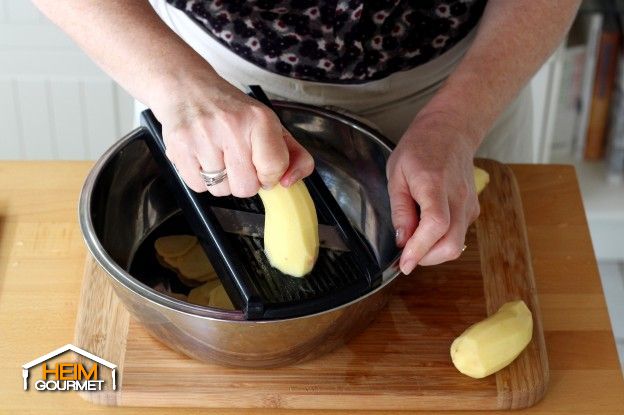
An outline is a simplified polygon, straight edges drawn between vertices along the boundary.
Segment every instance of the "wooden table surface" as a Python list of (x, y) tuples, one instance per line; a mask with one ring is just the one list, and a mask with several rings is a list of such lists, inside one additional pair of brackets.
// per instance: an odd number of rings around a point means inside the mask
[[(42, 392), (22, 390), (21, 365), (73, 340), (75, 319), (86, 251), (77, 221), (77, 207), (80, 188), (92, 162), (0, 162), (0, 413), (97, 413), (184, 414), (204, 412), (182, 409), (122, 408), (99, 407), (85, 402), (74, 392)], [(521, 190), (550, 366), (550, 384), (545, 399), (526, 412), (542, 414), (559, 413), (624, 413), (624, 384), (574, 170), (569, 166), (515, 165), (513, 169)], [(319, 411), (287, 411), (266, 410), (244, 412), (307, 414)], [(206, 413), (237, 413), (233, 410), (207, 410)]]

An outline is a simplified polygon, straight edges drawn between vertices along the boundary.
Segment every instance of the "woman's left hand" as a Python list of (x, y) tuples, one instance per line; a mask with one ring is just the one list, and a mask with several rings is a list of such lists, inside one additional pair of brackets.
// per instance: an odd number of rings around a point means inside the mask
[(457, 258), (462, 253), (467, 227), (479, 216), (479, 205), (475, 189), (473, 171), (473, 159), (479, 139), (447, 114), (431, 113), (416, 117), (393, 152), (387, 164), (388, 187), (392, 212), (392, 219), (396, 232), (397, 246), (404, 248), (400, 261), (401, 272), (408, 274), (418, 265), (433, 265)]

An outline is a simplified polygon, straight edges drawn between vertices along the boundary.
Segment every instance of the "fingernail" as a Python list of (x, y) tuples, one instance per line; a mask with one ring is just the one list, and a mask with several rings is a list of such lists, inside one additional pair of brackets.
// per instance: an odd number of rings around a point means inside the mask
[(400, 246), (402, 242), (403, 236), (403, 231), (401, 228), (397, 228), (395, 231), (395, 242), (397, 246)]
[(404, 274), (408, 275), (409, 274), (413, 271), (416, 266), (416, 261), (412, 259), (406, 261), (401, 268), (401, 270)]
[(269, 190), (273, 188), (275, 186), (273, 185), (261, 184), (261, 188), (264, 190)]
[(286, 187), (288, 187), (295, 183), (299, 178), (300, 176), (300, 171), (298, 170), (294, 170), (290, 175), (286, 185)]

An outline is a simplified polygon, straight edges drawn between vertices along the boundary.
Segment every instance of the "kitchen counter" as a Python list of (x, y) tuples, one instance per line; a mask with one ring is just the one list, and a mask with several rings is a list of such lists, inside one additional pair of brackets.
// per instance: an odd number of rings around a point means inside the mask
[[(42, 392), (22, 390), (21, 365), (72, 341), (86, 251), (77, 221), (77, 208), (80, 189), (92, 162), (0, 162), (0, 357), (0, 413), (124, 413), (165, 414), (190, 413), (184, 409), (121, 408), (100, 407), (85, 402), (74, 392)], [(541, 165), (513, 165), (513, 170), (518, 180), (522, 198), (549, 359), (550, 377), (549, 389), (544, 400), (525, 412), (535, 413), (621, 413), (624, 409), (624, 384), (574, 169), (569, 166)], [(321, 411), (277, 411), (273, 409), (245, 412), (307, 414)], [(236, 413), (234, 410), (206, 410), (205, 413)]]

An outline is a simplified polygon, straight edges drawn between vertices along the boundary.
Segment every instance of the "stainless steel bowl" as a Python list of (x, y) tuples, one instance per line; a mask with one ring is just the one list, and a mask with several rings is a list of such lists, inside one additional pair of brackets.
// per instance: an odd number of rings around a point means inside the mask
[(117, 294), (130, 312), (157, 338), (169, 346), (197, 359), (235, 366), (262, 367), (285, 365), (319, 356), (343, 344), (371, 323), (391, 295), (391, 283), (398, 274), (398, 250), (395, 246), (385, 171), (386, 163), (391, 151), (391, 144), (376, 132), (351, 118), (323, 109), (295, 103), (277, 102), (276, 107), (290, 131), (314, 155), (319, 173), (355, 227), (365, 235), (371, 245), (384, 272), (382, 285), (374, 291), (354, 301), (324, 312), (290, 319), (263, 321), (244, 321), (241, 312), (220, 310), (186, 303), (163, 294), (140, 282), (127, 272), (133, 256), (141, 242), (152, 230), (179, 210), (168, 190), (147, 147), (141, 138), (145, 130), (138, 129), (119, 140), (100, 158), (89, 175), (82, 190), (79, 208), (80, 224), (88, 249), (108, 275)]

